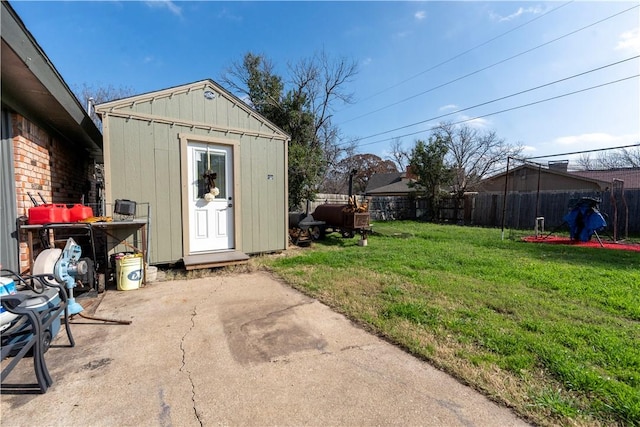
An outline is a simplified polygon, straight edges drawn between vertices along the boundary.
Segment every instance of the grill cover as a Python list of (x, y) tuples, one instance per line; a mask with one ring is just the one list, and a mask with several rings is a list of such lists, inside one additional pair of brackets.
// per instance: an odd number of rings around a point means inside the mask
[(590, 240), (594, 233), (606, 226), (606, 222), (598, 209), (599, 200), (588, 198), (584, 198), (579, 200), (573, 209), (562, 218), (569, 226), (571, 239), (586, 242)]

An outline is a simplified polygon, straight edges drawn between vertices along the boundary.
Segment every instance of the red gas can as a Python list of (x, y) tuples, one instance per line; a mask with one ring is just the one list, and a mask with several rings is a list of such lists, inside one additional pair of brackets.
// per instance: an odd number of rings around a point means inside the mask
[(77, 222), (93, 216), (93, 211), (91, 207), (79, 204), (75, 204), (72, 208), (69, 209), (70, 217), (70, 222)]
[(66, 205), (60, 204), (45, 204), (29, 208), (28, 215), (28, 224), (36, 224), (59, 223), (69, 222), (70, 218), (70, 212)]

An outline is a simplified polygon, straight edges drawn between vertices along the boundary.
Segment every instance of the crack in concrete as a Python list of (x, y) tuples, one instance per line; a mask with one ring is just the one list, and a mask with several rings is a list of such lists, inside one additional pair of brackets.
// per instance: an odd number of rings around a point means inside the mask
[(191, 326), (187, 332), (183, 336), (180, 343), (180, 347), (182, 354), (182, 365), (179, 370), (181, 372), (186, 372), (191, 385), (191, 397), (194, 414), (201, 427), (203, 423), (200, 417), (197, 408), (196, 401), (196, 397), (195, 386), (192, 378), (191, 373), (186, 367), (186, 354), (184, 346), (184, 342), (188, 334), (192, 331), (195, 326), (195, 322), (194, 319), (197, 314), (196, 306), (194, 307), (191, 315)]

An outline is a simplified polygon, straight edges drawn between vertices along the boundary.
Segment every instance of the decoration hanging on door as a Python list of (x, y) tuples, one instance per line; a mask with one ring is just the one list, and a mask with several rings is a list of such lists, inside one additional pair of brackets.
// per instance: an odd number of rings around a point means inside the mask
[(211, 170), (207, 170), (203, 175), (204, 181), (205, 179), (206, 188), (209, 188), (209, 192), (204, 194), (204, 197), (207, 202), (213, 201), (218, 194), (219, 196), (219, 190), (215, 184), (215, 179), (217, 179), (217, 173)]

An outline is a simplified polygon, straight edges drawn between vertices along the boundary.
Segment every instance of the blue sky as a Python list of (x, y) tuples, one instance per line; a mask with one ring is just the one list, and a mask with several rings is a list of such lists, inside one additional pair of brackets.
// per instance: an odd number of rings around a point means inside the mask
[[(429, 129), (441, 120), (461, 121), (489, 115), (466, 123), (482, 130), (493, 130), (510, 143), (523, 145), (528, 156), (539, 156), (640, 143), (640, 61), (637, 57), (640, 53), (640, 2), (621, 1), (495, 2), (461, 1), (439, 2), (313, 2), (113, 1), (95, 2), (83, 1), (10, 2), (67, 83), (73, 88), (84, 85), (127, 87), (140, 94), (209, 78), (217, 81), (223, 71), (249, 51), (269, 56), (282, 76), (287, 76), (287, 66), (324, 49), (331, 57), (345, 57), (358, 62), (359, 72), (349, 87), (357, 102), (351, 106), (337, 105), (333, 118), (345, 140), (358, 139), (358, 152), (387, 156), (392, 138), (399, 138), (405, 148), (411, 148), (417, 138), (428, 139)], [(524, 91), (529, 92), (463, 111), (458, 111)], [(528, 89), (589, 72), (537, 90)], [(561, 98), (522, 108), (515, 108), (557, 96)], [(606, 86), (566, 96), (562, 95), (599, 85)], [(513, 108), (517, 109), (494, 115), (488, 114)], [(614, 84), (607, 83), (633, 77)]]

